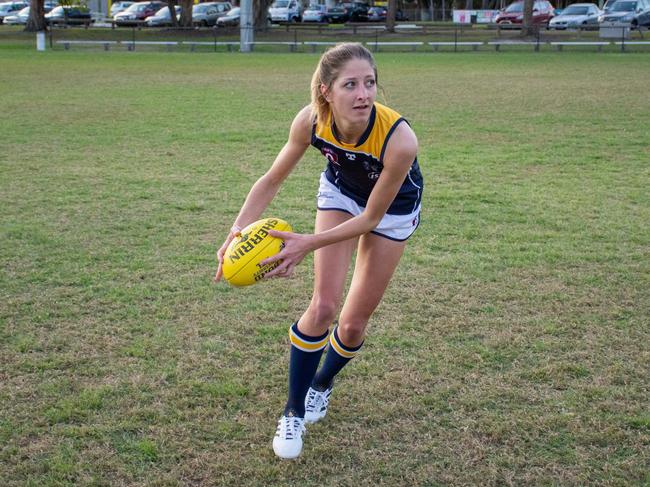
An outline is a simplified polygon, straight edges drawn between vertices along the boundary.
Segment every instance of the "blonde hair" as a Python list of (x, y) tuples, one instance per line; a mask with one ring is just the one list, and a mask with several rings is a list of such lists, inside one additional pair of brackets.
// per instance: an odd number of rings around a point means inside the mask
[(325, 85), (329, 90), (338, 77), (341, 70), (346, 63), (353, 59), (362, 59), (368, 61), (373, 69), (375, 77), (375, 81), (377, 81), (377, 70), (374, 59), (370, 51), (359, 43), (340, 43), (335, 46), (327, 50), (321, 57), (317, 67), (313, 74), (311, 84), (311, 103), (312, 117), (314, 117), (316, 122), (325, 122), (329, 116), (330, 110), (329, 102), (325, 98), (320, 89), (321, 85)]

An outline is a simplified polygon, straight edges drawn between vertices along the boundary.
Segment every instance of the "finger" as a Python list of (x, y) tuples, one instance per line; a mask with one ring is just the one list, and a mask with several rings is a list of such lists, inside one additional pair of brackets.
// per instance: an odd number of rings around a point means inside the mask
[(284, 271), (285, 273), (288, 264), (284, 263), (281, 263), (280, 265), (271, 271), (265, 274), (264, 278), (269, 278), (276, 277), (280, 276)]
[(262, 266), (281, 260), (283, 260), (284, 255), (283, 252), (280, 252), (267, 258), (263, 260), (258, 264)]
[(213, 280), (215, 283), (220, 281), (222, 277), (223, 274), (222, 267), (223, 266), (219, 265), (214, 277)]
[(269, 230), (268, 232), (271, 236), (284, 239), (288, 236), (290, 236), (292, 232), (288, 232), (273, 230)]

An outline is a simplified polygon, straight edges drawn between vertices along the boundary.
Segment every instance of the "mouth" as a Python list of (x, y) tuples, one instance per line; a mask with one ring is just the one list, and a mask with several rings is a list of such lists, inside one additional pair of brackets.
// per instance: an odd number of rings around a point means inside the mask
[(365, 105), (361, 105), (353, 106), (354, 111), (355, 110), (357, 110), (361, 111), (366, 110), (370, 107), (369, 106), (368, 104), (363, 104)]

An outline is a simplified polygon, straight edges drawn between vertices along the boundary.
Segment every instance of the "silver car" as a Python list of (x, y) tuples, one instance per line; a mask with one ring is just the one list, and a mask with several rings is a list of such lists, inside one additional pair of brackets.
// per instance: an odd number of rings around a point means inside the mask
[(598, 25), (598, 18), (602, 13), (596, 5), (591, 3), (576, 3), (568, 6), (558, 15), (551, 19), (549, 23), (549, 29), (555, 29), (559, 30), (570, 29), (586, 28), (590, 26), (594, 27)]
[(224, 16), (232, 9), (232, 5), (228, 2), (213, 2), (209, 3), (201, 3), (193, 6), (192, 17), (193, 24), (197, 26), (204, 26), (204, 27), (216, 25), (218, 19)]
[[(153, 15), (146, 18), (145, 22), (148, 27), (165, 26), (171, 26), (172, 24), (170, 12), (169, 7), (164, 7), (159, 10)], [(175, 9), (177, 21), (180, 17), (181, 7), (175, 4)]]
[(30, 7), (25, 7), (16, 14), (14, 15), (6, 16), (4, 19), (4, 24), (11, 25), (26, 25), (29, 15)]

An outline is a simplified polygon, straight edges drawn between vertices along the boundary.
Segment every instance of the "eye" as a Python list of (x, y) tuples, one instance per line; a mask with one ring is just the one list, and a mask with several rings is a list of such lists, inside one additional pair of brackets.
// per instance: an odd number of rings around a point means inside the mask
[(374, 79), (370, 79), (366, 81), (366, 85), (369, 89), (370, 88), (374, 86), (375, 86), (376, 82)]
[(353, 81), (349, 81), (344, 84), (345, 89), (346, 88), (354, 88), (355, 84), (355, 82)]

